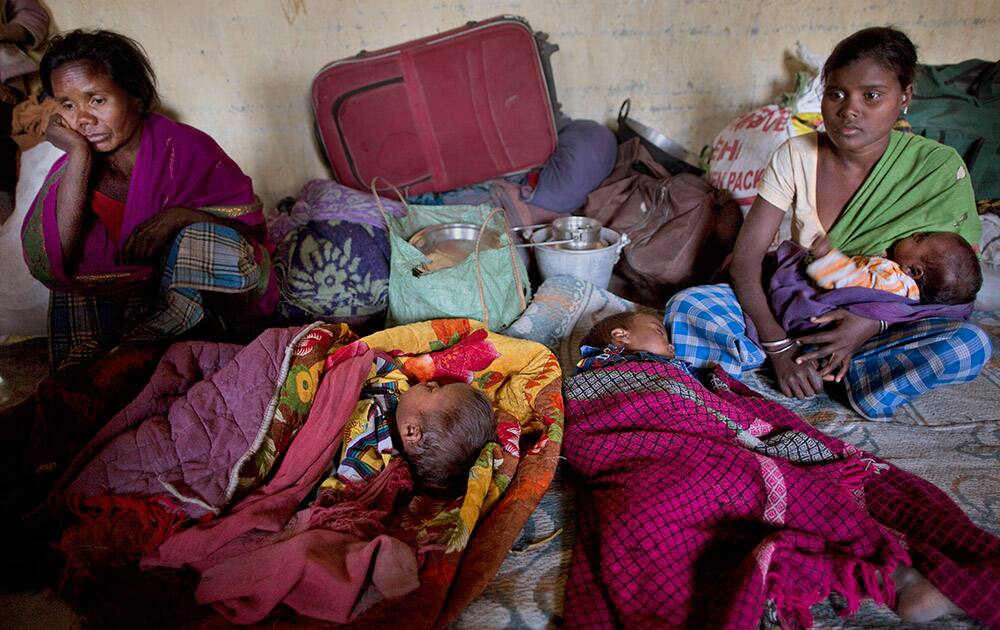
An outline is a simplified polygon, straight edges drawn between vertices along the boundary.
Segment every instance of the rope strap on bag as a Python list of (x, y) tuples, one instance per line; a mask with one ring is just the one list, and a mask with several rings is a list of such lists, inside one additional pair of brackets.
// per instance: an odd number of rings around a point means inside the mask
[[(527, 307), (524, 286), (517, 267), (517, 255), (506, 217), (502, 207), (493, 207), (480, 226), (475, 246), (474, 255), (477, 284), (484, 324), (489, 328), (489, 309), (486, 300), (480, 257), (481, 243), (488, 226), (493, 217), (499, 214), (503, 231), (502, 233), (507, 234), (507, 248), (511, 263), (516, 288), (522, 312)], [(388, 213), (385, 209), (376, 186), (377, 181), (381, 181), (388, 185), (401, 201), (408, 215), (412, 210), (401, 193), (391, 182), (380, 176), (375, 176), (371, 182), (371, 190), (386, 226), (386, 231), (391, 231)]]

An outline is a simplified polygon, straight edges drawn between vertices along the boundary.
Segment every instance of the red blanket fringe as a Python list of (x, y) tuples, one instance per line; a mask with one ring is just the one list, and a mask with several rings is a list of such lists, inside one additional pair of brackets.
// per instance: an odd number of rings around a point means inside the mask
[[(896, 541), (887, 550), (887, 556), (881, 566), (862, 560), (836, 560), (831, 563), (832, 580), (820, 591), (804, 593), (786, 589), (782, 582), (774, 576), (769, 576), (769, 590), (768, 597), (774, 600), (779, 618), (785, 625), (798, 628), (809, 628), (814, 625), (810, 607), (827, 599), (833, 590), (839, 593), (846, 599), (846, 607), (838, 613), (843, 617), (847, 617), (857, 612), (863, 599), (870, 598), (877, 604), (892, 608), (895, 604), (895, 583), (891, 576), (899, 563), (910, 564), (910, 559), (904, 548)], [(888, 467), (870, 458), (861, 457), (858, 451), (858, 456), (845, 461), (841, 469), (840, 485), (853, 492), (862, 490), (867, 479)]]
[(363, 538), (369, 539), (385, 532), (384, 520), (391, 513), (397, 497), (400, 493), (409, 493), (412, 489), (412, 479), (408, 468), (398, 457), (392, 459), (386, 468), (370, 482), (354, 483), (346, 482), (346, 487), (338, 492), (327, 489), (321, 491), (310, 510), (309, 519), (309, 529), (321, 528), (345, 532)]
[(65, 529), (57, 546), (68, 560), (59, 586), (64, 587), (75, 581), (92, 578), (95, 570), (120, 567), (137, 562), (140, 558), (154, 550), (189, 520), (178, 504), (169, 496), (139, 497), (111, 495), (99, 495), (88, 497), (80, 495), (65, 495), (59, 498), (58, 509), (77, 518), (80, 522)]

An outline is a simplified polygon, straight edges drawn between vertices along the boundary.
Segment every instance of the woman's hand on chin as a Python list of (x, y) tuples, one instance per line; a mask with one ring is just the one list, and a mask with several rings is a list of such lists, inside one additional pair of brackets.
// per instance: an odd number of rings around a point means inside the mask
[(801, 363), (812, 362), (820, 362), (821, 366), (818, 373), (823, 380), (831, 380), (839, 382), (847, 373), (850, 364), (850, 360), (861, 346), (879, 331), (880, 325), (878, 321), (859, 316), (842, 309), (838, 309), (811, 319), (814, 323), (831, 326), (824, 331), (802, 336), (797, 339), (802, 346), (813, 345), (814, 349), (799, 356), (796, 361)]
[(785, 396), (799, 398), (809, 398), (823, 391), (823, 380), (819, 374), (815, 361), (809, 361), (798, 363), (795, 359), (795, 350), (783, 353), (771, 355), (770, 360), (780, 389)]
[(62, 116), (57, 113), (51, 116), (46, 130), (45, 139), (59, 149), (71, 155), (78, 154), (89, 155), (91, 150), (89, 143), (85, 137), (67, 125)]
[(193, 215), (196, 211), (180, 207), (170, 207), (159, 212), (136, 227), (126, 240), (122, 249), (120, 263), (137, 263), (150, 262), (163, 252), (166, 247), (181, 229), (192, 223), (197, 222), (198, 217)]

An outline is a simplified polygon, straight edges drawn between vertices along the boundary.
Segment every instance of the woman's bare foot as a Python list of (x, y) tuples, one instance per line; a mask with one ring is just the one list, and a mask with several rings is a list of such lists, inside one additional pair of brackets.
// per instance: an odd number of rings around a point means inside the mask
[(945, 615), (958, 614), (964, 612), (934, 586), (921, 574), (911, 567), (900, 565), (893, 573), (893, 577), (896, 587), (896, 614), (904, 621), (916, 623), (925, 623)]

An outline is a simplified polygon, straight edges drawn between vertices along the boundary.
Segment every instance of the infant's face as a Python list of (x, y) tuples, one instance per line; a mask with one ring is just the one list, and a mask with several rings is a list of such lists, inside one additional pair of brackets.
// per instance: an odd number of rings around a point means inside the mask
[(890, 258), (902, 267), (905, 273), (909, 273), (913, 267), (922, 266), (925, 260), (938, 255), (938, 249), (941, 243), (935, 236), (924, 233), (916, 233), (898, 241), (894, 244), (890, 253)]
[(419, 441), (424, 429), (424, 417), (433, 416), (440, 409), (460, 404), (461, 389), (470, 387), (463, 383), (453, 383), (442, 386), (433, 381), (415, 384), (406, 392), (400, 396), (396, 410), (395, 421), (401, 439), (404, 452), (410, 454), (412, 449)]
[(627, 330), (629, 339), (625, 343), (626, 348), (633, 352), (642, 351), (649, 352), (669, 358), (675, 358), (675, 350), (669, 339), (662, 321), (657, 317), (647, 314), (639, 314), (632, 317)]

